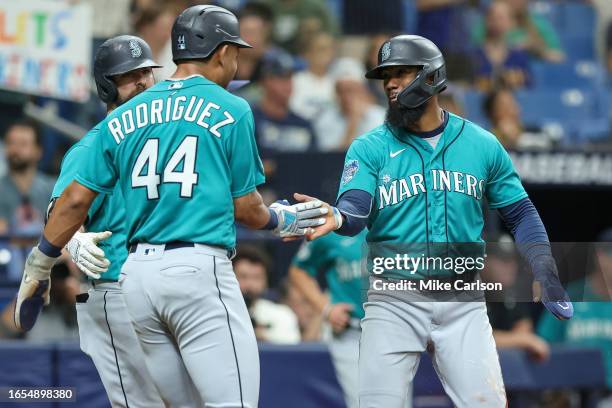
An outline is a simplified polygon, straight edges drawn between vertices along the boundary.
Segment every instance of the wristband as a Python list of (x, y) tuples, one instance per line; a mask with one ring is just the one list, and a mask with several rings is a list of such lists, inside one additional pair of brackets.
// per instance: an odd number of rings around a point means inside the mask
[(276, 213), (276, 212), (269, 208), (268, 207), (269, 214), (270, 216), (268, 222), (260, 229), (267, 230), (271, 230), (275, 229), (278, 225), (278, 217)]
[(47, 256), (52, 258), (56, 258), (60, 256), (62, 248), (54, 245), (47, 240), (44, 235), (42, 235), (38, 248), (41, 252)]

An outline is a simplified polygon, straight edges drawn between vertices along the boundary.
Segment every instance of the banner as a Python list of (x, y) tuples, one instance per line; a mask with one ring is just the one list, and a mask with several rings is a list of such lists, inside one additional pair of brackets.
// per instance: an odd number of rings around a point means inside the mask
[(92, 19), (91, 7), (87, 5), (71, 5), (58, 1), (30, 0), (24, 1), (0, 0), (0, 88), (31, 94), (75, 101), (86, 101), (89, 97), (90, 87), (91, 37)]
[(612, 186), (612, 152), (574, 152), (510, 152), (511, 158), (523, 183), (533, 185), (591, 186), (606, 187)]

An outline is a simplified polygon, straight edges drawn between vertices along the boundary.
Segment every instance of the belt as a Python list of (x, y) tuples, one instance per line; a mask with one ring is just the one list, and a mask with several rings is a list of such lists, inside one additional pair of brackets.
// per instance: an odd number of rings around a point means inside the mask
[[(185, 242), (181, 241), (175, 241), (165, 244), (164, 251), (182, 248), (191, 248), (196, 247), (194, 243)], [(130, 245), (129, 249), (129, 253), (135, 253), (137, 249), (138, 243), (135, 243)]]
[[(195, 248), (197, 244), (189, 242), (179, 241), (171, 241), (173, 242), (166, 243), (164, 247), (164, 251), (172, 250), (176, 249), (185, 248)], [(231, 260), (235, 256), (236, 252), (235, 248), (229, 249), (222, 248), (227, 252), (227, 257)], [(138, 243), (134, 243), (129, 246), (129, 253), (135, 253), (138, 247)], [(215, 246), (210, 246), (213, 247)]]

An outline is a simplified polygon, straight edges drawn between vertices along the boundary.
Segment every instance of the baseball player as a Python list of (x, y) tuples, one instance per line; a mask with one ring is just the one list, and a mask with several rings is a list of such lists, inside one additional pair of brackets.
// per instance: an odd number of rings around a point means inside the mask
[[(334, 230), (341, 235), (355, 235), (368, 225), (368, 266), (373, 266), (379, 253), (390, 257), (388, 249), (395, 247), (396, 251), (418, 244), (428, 256), (449, 249), (452, 243), (480, 243), (483, 226), (482, 203), (486, 199), (490, 207), (498, 210), (513, 234), (519, 249), (528, 262), (535, 276), (534, 300), (542, 302), (558, 319), (570, 319), (574, 309), (560, 283), (544, 225), (524, 189), (507, 153), (493, 135), (467, 120), (444, 111), (439, 107), (437, 95), (447, 86), (444, 58), (434, 43), (418, 35), (399, 35), (384, 43), (379, 50), (377, 66), (366, 74), (367, 78), (382, 79), (389, 106), (385, 123), (356, 139), (351, 145), (347, 154), (336, 206), (330, 208), (326, 223), (308, 237), (314, 239)], [(424, 282), (455, 282), (460, 278), (466, 281), (478, 278), (473, 274), (458, 275), (459, 271), (415, 269), (409, 273), (394, 264), (392, 258), (385, 270), (372, 277), (362, 325), (359, 367), (359, 396), (361, 408), (403, 407), (407, 389), (417, 369), (420, 354), (427, 349), (433, 351), (432, 359), (445, 390), (457, 407), (505, 407), (506, 399), (498, 358), (482, 292), (468, 298), (473, 301), (435, 302), (445, 294), (427, 289), (412, 291), (375, 290), (374, 281), (392, 283), (400, 279), (419, 279)], [(461, 298), (461, 290), (451, 294), (450, 299)], [(296, 200), (307, 201), (312, 197), (296, 195)]]
[[(163, 404), (145, 365), (143, 353), (131, 323), (118, 281), (121, 267), (127, 257), (127, 252), (124, 222), (125, 214), (125, 203), (119, 189), (115, 188), (111, 194), (99, 194), (90, 208), (84, 227), (90, 232), (77, 232), (66, 247), (75, 263), (90, 279), (91, 287), (87, 293), (77, 296), (76, 308), (81, 349), (92, 358), (113, 407), (161, 407)], [(137, 36), (123, 35), (106, 40), (97, 51), (94, 64), (94, 76), (99, 98), (106, 103), (108, 113), (154, 84), (153, 68), (161, 67), (153, 59), (151, 50), (147, 43)], [(99, 135), (97, 126), (68, 151), (62, 162), (60, 173), (52, 194), (51, 208), (64, 190), (74, 180), (82, 163), (86, 158), (92, 142)], [(105, 254), (111, 265), (99, 264)]]
[(250, 46), (240, 38), (238, 22), (234, 15), (221, 7), (204, 5), (189, 7), (178, 16), (172, 30), (173, 58), (178, 68), (171, 79), (161, 82), (119, 106), (100, 124), (74, 179), (58, 199), (38, 245), (27, 259), (17, 307), (36, 296), (36, 289), (47, 284), (50, 269), (60, 252), (86, 218), (89, 208), (99, 193), (111, 193), (118, 184), (123, 198), (129, 255), (122, 269), (121, 288), (128, 312), (144, 352), (145, 362), (165, 404), (174, 407), (197, 407), (200, 397), (206, 407), (257, 407), (259, 385), (259, 361), (254, 332), (230, 262), (235, 244), (235, 219), (251, 228), (271, 230), (280, 237), (301, 236), (325, 222), (326, 209), (321, 209), (321, 202), (265, 206), (256, 188), (264, 182), (263, 170), (254, 140), (252, 114), (246, 101), (224, 90), (236, 72), (239, 49)]

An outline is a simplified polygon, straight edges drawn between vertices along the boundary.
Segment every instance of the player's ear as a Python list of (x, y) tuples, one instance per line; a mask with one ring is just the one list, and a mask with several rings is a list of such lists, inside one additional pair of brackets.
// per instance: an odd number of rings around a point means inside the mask
[(218, 57), (218, 62), (222, 67), (225, 66), (228, 50), (229, 52), (229, 46), (228, 44), (224, 44), (219, 47), (219, 48), (215, 54), (215, 57)]

